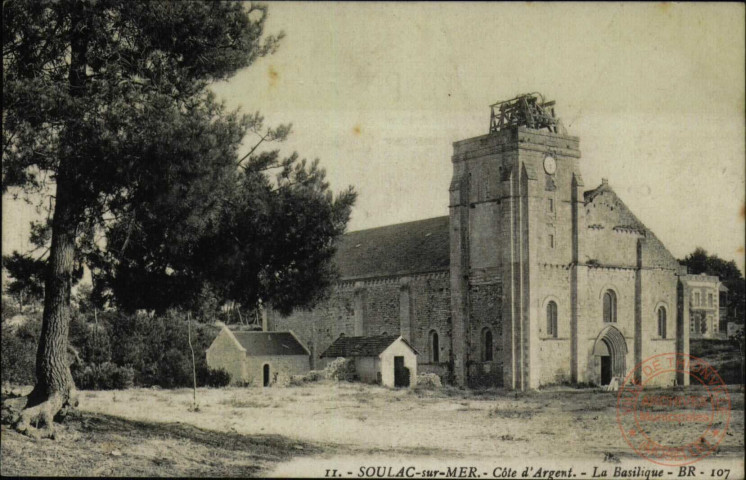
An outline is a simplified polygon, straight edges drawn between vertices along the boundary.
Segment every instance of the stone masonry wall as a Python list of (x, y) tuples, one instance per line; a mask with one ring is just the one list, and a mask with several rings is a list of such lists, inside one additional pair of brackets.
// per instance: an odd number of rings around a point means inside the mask
[[(292, 330), (312, 353), (311, 367), (315, 369), (322, 368), (324, 363), (318, 358), (339, 335), (354, 336), (356, 289), (362, 297), (364, 335), (400, 334), (400, 320), (401, 277), (358, 282), (356, 286), (351, 282), (341, 282), (334, 287), (328, 299), (309, 311), (301, 309), (284, 318), (275, 311), (268, 311), (269, 329), (275, 331)], [(409, 341), (418, 352), (418, 363), (424, 364), (422, 370), (446, 376), (450, 357), (450, 292), (448, 276), (444, 273), (411, 276), (409, 283), (409, 297), (411, 305), (411, 337)], [(438, 332), (440, 351), (438, 364), (429, 364), (429, 335), (432, 330)]]
[[(470, 337), (467, 345), (469, 372), (469, 385), (474, 386), (501, 386), (503, 382), (502, 368), (503, 364), (502, 311), (502, 284), (492, 284), (471, 285), (469, 291), (469, 327)], [(492, 361), (484, 361), (484, 330), (492, 331)]]
[[(546, 264), (540, 264), (538, 268), (537, 277), (539, 281), (532, 294), (532, 308), (535, 312), (533, 318), (537, 319), (532, 330), (536, 338), (532, 366), (532, 376), (542, 385), (566, 382), (570, 381), (571, 301), (570, 278), (570, 269), (568, 265)], [(547, 306), (550, 302), (554, 302), (557, 306), (557, 336), (548, 333)]]
[(263, 386), (263, 369), (265, 364), (268, 364), (270, 369), (270, 386), (284, 379), (287, 380), (290, 376), (303, 374), (309, 371), (309, 357), (305, 355), (278, 355), (274, 356), (246, 356), (246, 371), (247, 375), (246, 380), (253, 386)]

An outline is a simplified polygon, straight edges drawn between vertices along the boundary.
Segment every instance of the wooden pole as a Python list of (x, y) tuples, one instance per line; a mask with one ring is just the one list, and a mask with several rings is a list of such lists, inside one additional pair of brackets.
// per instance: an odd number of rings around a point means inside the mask
[(97, 338), (98, 334), (97, 310), (97, 309), (94, 305), (94, 322), (95, 320), (94, 329), (94, 351), (97, 350), (98, 346)]
[(188, 311), (188, 338), (189, 346), (191, 351), (192, 359), (193, 381), (193, 406), (195, 409), (197, 404), (196, 399), (196, 371), (194, 350), (192, 345), (191, 336), (191, 317)]

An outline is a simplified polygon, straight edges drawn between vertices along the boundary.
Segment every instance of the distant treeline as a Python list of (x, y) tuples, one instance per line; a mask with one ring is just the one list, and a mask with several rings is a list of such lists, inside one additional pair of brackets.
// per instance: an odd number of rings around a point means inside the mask
[[(134, 386), (171, 388), (192, 386), (192, 374), (191, 355), (188, 342), (187, 317), (175, 311), (159, 317), (111, 312), (75, 313), (71, 320), (69, 333), (71, 370), (78, 389), (122, 389)], [(14, 318), (15, 322), (2, 321), (2, 381), (17, 384), (34, 384), (35, 356), (41, 329), (41, 312)], [(219, 327), (193, 321), (191, 327), (192, 342), (195, 352), (195, 362), (198, 386), (223, 386), (229, 384), (229, 375), (224, 371), (210, 370), (206, 363), (205, 352), (219, 331)]]

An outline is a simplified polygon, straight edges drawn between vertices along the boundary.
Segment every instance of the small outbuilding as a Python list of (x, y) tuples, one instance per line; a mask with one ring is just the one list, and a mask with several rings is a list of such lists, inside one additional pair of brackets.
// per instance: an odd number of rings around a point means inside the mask
[(410, 343), (400, 336), (372, 336), (352, 337), (340, 336), (322, 353), (321, 358), (337, 358), (341, 357), (354, 360), (356, 372), (360, 380), (367, 383), (375, 383), (390, 387), (412, 387), (416, 385), (417, 371), (417, 352)]
[(221, 331), (207, 350), (206, 357), (208, 367), (212, 369), (222, 368), (231, 375), (231, 384), (245, 384), (269, 386), (276, 382), (279, 377), (285, 377), (307, 373), (310, 368), (310, 352), (298, 339), (293, 332), (234, 331), (224, 326)]

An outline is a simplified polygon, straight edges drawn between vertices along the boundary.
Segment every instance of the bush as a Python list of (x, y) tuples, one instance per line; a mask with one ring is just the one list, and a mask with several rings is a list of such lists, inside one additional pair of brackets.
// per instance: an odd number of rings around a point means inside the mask
[(317, 382), (325, 378), (325, 371), (311, 370), (305, 374), (299, 375), (295, 375), (291, 376), (289, 384), (292, 386), (299, 386), (308, 383)]
[[(193, 383), (192, 374), (192, 355), (189, 347), (187, 331), (188, 327), (186, 314), (172, 311), (161, 317), (152, 317), (145, 315), (128, 315), (112, 313), (107, 314), (108, 331), (111, 336), (109, 340), (112, 362), (121, 365), (131, 365), (135, 371), (135, 384), (143, 386), (157, 385), (164, 388), (191, 387)], [(225, 382), (224, 378), (212, 378), (206, 363), (205, 352), (220, 330), (215, 326), (192, 322), (191, 331), (198, 385), (208, 386), (221, 384)], [(102, 322), (102, 314), (98, 321)]]
[(345, 381), (353, 381), (356, 376), (354, 361), (353, 359), (347, 359), (339, 357), (327, 365), (324, 371), (325, 378), (338, 381), (344, 380)]
[(31, 385), (35, 383), (35, 365), (41, 322), (34, 318), (28, 318), (25, 324), (14, 327), (3, 324), (1, 333), (0, 356), (0, 376), (3, 382), (24, 385)]
[(201, 379), (198, 376), (198, 385), (216, 388), (228, 386), (231, 380), (230, 374), (224, 369), (220, 368), (215, 370), (207, 368), (203, 371), (205, 372)]
[(134, 383), (134, 370), (129, 366), (120, 367), (110, 362), (105, 362), (100, 364), (87, 364), (79, 367), (72, 370), (74, 380), (78, 388), (89, 390), (100, 390), (125, 389), (133, 387)]
[[(149, 387), (155, 385), (166, 388), (191, 387), (193, 383), (192, 372), (192, 358), (188, 340), (187, 314), (172, 311), (163, 316), (156, 317), (110, 311), (97, 312), (97, 323), (92, 312), (80, 310), (73, 313), (70, 323), (69, 339), (71, 347), (79, 353), (81, 365), (71, 365), (77, 387), (88, 389), (125, 388), (128, 383)], [(33, 384), (35, 380), (35, 356), (41, 329), (41, 312), (25, 314), (25, 322), (9, 325), (4, 322), (2, 328), (1, 375), (4, 382), (19, 384)], [(191, 338), (194, 351), (198, 385), (220, 387), (230, 383), (230, 375), (224, 371), (211, 371), (207, 366), (205, 352), (220, 330), (216, 326), (191, 322)]]
[(437, 374), (433, 373), (426, 373), (417, 375), (417, 382), (416, 387), (423, 389), (434, 389), (442, 387), (442, 383), (440, 378)]
[(192, 376), (191, 359), (188, 359), (186, 355), (179, 350), (172, 348), (165, 353), (159, 365), (157, 377), (157, 384), (165, 388), (192, 386)]

